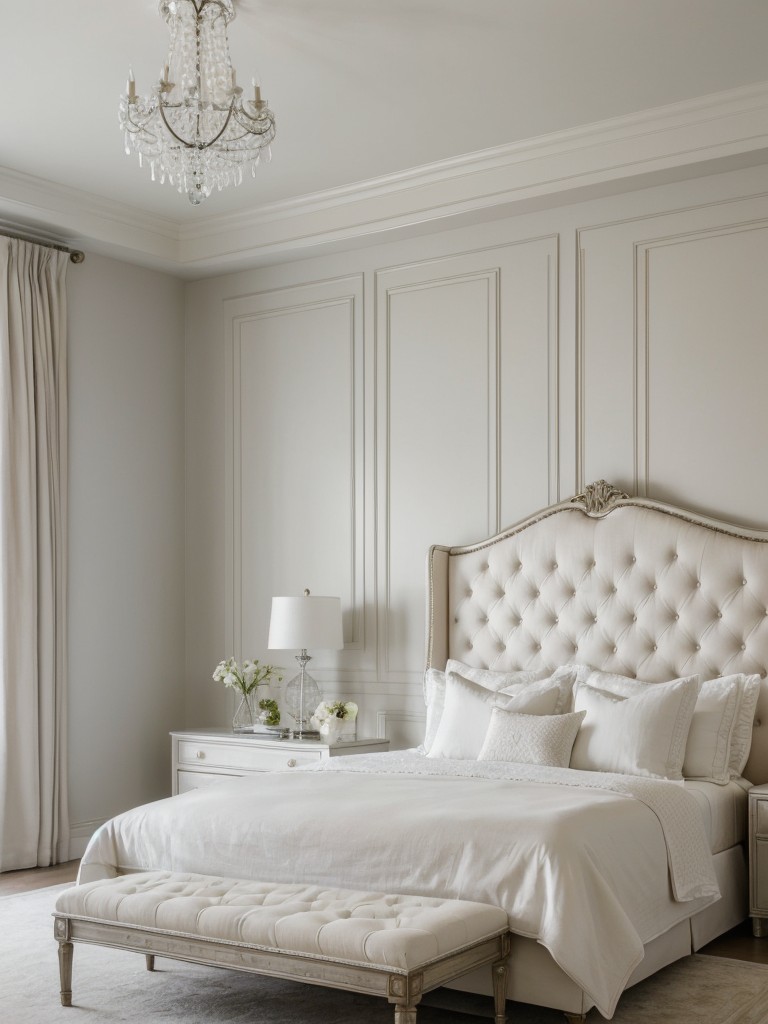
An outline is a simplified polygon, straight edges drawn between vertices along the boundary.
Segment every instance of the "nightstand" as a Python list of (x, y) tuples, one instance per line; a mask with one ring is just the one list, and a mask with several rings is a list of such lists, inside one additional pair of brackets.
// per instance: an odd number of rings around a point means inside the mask
[(172, 732), (172, 795), (235, 778), (272, 770), (298, 767), (330, 757), (388, 751), (389, 739), (364, 738), (338, 742), (332, 745), (318, 740), (300, 740), (274, 739), (234, 732), (221, 728), (204, 728)]
[(754, 936), (761, 937), (768, 934), (768, 783), (751, 788), (749, 792), (749, 879), (750, 914)]

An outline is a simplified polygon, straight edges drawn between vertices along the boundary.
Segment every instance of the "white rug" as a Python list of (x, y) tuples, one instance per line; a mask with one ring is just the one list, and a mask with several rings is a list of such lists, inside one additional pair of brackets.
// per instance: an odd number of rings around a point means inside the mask
[[(156, 1021), (168, 1024), (361, 1024), (393, 1024), (393, 1009), (383, 1000), (157, 958), (157, 971), (147, 973), (143, 955), (78, 944), (74, 945), (73, 1008), (60, 1006), (57, 949), (51, 915), (57, 894), (65, 885), (0, 898), (0, 1021), (4, 1024), (145, 1024)], [(614, 1018), (615, 1024), (768, 1024), (768, 967), (708, 956), (693, 956), (680, 961), (625, 993)], [(419, 1024), (481, 1024), (479, 1017), (491, 1018), (491, 1000), (441, 989), (425, 999), (418, 1011)], [(509, 1002), (509, 1024), (564, 1024), (561, 1013)], [(595, 1024), (603, 1020), (594, 1009), (587, 1019)]]

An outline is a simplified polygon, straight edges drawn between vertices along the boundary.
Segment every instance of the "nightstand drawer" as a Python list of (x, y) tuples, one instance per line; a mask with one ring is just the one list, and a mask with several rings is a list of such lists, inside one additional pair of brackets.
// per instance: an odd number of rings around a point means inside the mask
[(768, 838), (768, 799), (755, 800), (755, 835)]
[(267, 741), (275, 746), (245, 742), (219, 743), (180, 739), (178, 745), (178, 765), (194, 765), (201, 768), (208, 767), (240, 770), (245, 771), (261, 771), (279, 769), (313, 763), (320, 760), (322, 756), (322, 750), (303, 750), (299, 751), (284, 747), (280, 741)]
[(225, 774), (212, 774), (208, 773), (178, 770), (177, 775), (177, 791), (179, 794), (240, 778), (242, 776)]

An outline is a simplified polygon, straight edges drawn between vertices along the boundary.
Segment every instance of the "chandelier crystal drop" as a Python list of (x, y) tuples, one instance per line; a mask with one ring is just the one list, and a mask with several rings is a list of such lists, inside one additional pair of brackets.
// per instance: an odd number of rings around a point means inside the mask
[(215, 189), (240, 184), (249, 165), (254, 176), (263, 152), (271, 160), (271, 143), (275, 136), (275, 119), (254, 79), (252, 99), (244, 101), (230, 57), (226, 26), (235, 17), (234, 0), (160, 0), (159, 10), (170, 29), (170, 49), (159, 80), (148, 97), (138, 97), (132, 70), (119, 109), (119, 122), (124, 132), (126, 153), (138, 152), (139, 163), (148, 162), (152, 179), (171, 183), (197, 207)]

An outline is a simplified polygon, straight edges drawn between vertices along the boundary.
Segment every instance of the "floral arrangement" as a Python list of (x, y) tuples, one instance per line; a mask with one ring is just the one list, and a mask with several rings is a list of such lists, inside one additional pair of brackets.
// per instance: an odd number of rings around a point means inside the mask
[(358, 712), (358, 706), (353, 702), (336, 701), (331, 703), (323, 701), (318, 706), (311, 719), (312, 726), (318, 730), (321, 736), (327, 737), (341, 728), (341, 722), (347, 722), (354, 721)]
[(280, 713), (277, 702), (273, 699), (269, 698), (264, 698), (259, 701), (258, 706), (260, 710), (259, 720), (265, 725), (270, 726), (278, 726), (280, 722)]
[(214, 681), (221, 681), (226, 686), (238, 691), (244, 696), (248, 696), (260, 685), (266, 685), (274, 675), (279, 683), (282, 679), (282, 675), (278, 674), (281, 670), (271, 665), (260, 665), (258, 660), (247, 659), (243, 661), (242, 667), (235, 661), (234, 656), (217, 664), (212, 677)]

